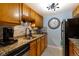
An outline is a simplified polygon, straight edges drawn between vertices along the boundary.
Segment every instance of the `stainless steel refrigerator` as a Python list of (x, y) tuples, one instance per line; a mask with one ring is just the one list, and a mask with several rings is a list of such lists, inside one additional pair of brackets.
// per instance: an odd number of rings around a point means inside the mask
[(63, 48), (63, 55), (65, 56), (69, 56), (69, 46), (68, 33), (68, 20), (63, 20), (61, 24), (61, 44)]
[(61, 26), (61, 35), (62, 43), (61, 41), (63, 48), (64, 54), (65, 56), (69, 56), (69, 39), (67, 38), (74, 38), (79, 39), (79, 18), (70, 18), (72, 19), (67, 19), (67, 21), (65, 20), (62, 21)]
[(63, 20), (61, 23), (61, 44), (63, 48), (63, 55), (65, 55), (65, 26), (66, 20)]

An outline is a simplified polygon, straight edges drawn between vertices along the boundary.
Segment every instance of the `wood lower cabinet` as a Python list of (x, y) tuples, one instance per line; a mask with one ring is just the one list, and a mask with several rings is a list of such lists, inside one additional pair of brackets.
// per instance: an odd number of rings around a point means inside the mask
[(30, 44), (29, 56), (36, 56), (37, 55), (36, 46), (36, 39), (34, 42), (33, 40)]
[(36, 47), (33, 47), (33, 48), (29, 50), (29, 56), (36, 56)]
[(46, 47), (47, 49), (47, 35), (40, 37), (37, 41), (37, 54), (38, 56), (42, 54), (44, 51)]
[(47, 45), (47, 41), (44, 40), (48, 40), (44, 38), (48, 35), (45, 35), (39, 38), (34, 41), (33, 40), (30, 44), (29, 56), (40, 56), (43, 52), (47, 46), (45, 45)]
[(41, 54), (41, 45), (40, 47), (41, 43), (41, 39), (39, 39), (41, 38), (37, 39), (37, 56), (40, 56)]
[(73, 51), (74, 56), (79, 56), (79, 49), (76, 49), (78, 48), (74, 46)]
[(44, 37), (45, 36), (41, 37), (41, 55), (43, 53), (45, 46), (45, 41)]
[(74, 55), (73, 50), (73, 44), (70, 40), (69, 45), (69, 55), (72, 56)]
[(75, 44), (70, 41), (69, 44), (69, 55), (72, 56), (79, 56), (79, 50), (76, 46)]
[(47, 35), (44, 36), (45, 42), (45, 48), (47, 48), (47, 43), (48, 45), (47, 39)]

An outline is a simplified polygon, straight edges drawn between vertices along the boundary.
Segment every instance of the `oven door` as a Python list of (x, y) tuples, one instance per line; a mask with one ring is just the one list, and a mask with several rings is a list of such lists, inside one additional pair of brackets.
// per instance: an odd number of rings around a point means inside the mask
[(28, 51), (21, 56), (29, 56), (29, 51)]
[(27, 47), (25, 48), (19, 52), (14, 55), (15, 56), (28, 56), (29, 47)]
[(29, 44), (26, 44), (22, 46), (8, 53), (7, 56), (28, 56), (27, 52), (28, 52), (30, 48)]

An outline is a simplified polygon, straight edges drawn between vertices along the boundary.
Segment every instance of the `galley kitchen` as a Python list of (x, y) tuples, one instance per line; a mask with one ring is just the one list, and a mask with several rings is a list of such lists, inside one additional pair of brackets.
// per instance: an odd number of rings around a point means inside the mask
[(72, 56), (79, 55), (79, 43), (77, 42), (79, 42), (78, 38), (79, 40), (79, 30), (78, 32), (79, 28), (79, 4), (77, 3), (66, 3), (62, 4), (58, 3), (53, 3), (53, 2), (51, 3), (49, 2), (45, 4), (37, 3), (0, 3), (0, 56), (67, 56), (65, 55), (69, 56), (74, 55)]

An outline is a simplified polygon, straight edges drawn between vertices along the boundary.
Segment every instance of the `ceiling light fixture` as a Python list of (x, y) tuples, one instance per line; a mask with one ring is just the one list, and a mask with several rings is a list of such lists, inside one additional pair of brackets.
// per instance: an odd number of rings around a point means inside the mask
[(59, 3), (53, 3), (46, 8), (49, 10), (54, 10), (55, 12), (56, 8), (60, 8), (58, 7)]

